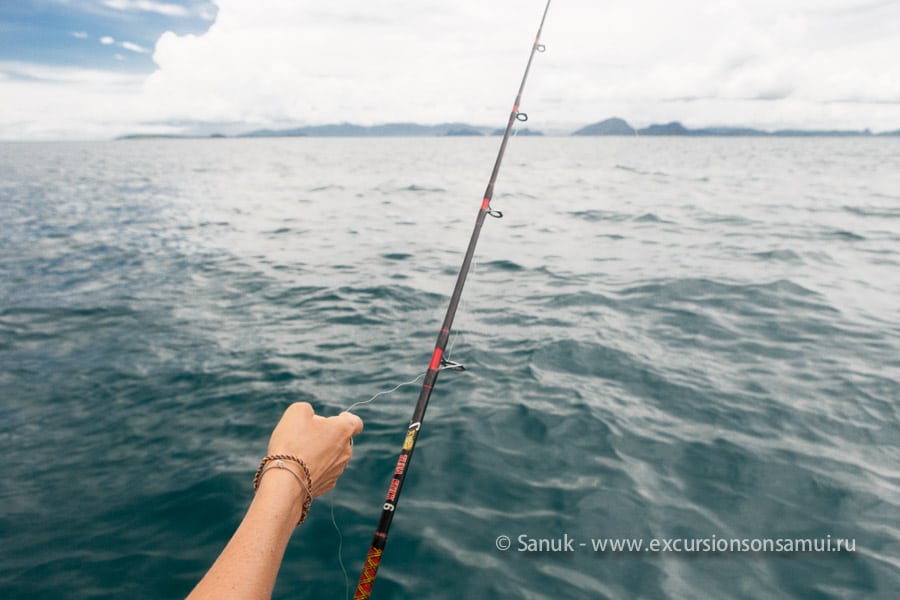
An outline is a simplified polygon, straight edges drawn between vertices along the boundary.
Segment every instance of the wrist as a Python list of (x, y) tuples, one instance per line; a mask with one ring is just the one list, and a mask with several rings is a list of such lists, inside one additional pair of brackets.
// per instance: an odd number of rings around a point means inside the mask
[(271, 502), (288, 507), (293, 523), (300, 524), (305, 516), (305, 508), (310, 495), (298, 481), (300, 476), (299, 470), (286, 465), (276, 466), (270, 463), (264, 470), (259, 479), (255, 495), (267, 503)]
[[(292, 455), (281, 454), (267, 455), (261, 462), (253, 480), (254, 490), (260, 493), (265, 488), (264, 495), (269, 496), (274, 494), (288, 501), (298, 514), (297, 525), (302, 524), (308, 513), (312, 500), (312, 481), (307, 466), (303, 460)], [(275, 483), (263, 484), (267, 481)]]

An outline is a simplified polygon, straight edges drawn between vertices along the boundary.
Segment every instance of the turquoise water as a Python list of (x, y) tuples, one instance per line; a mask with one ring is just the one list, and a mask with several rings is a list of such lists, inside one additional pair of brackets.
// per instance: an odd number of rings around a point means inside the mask
[[(450, 351), (469, 370), (441, 374), (409, 473), (375, 589), (375, 598), (894, 598), (900, 583), (900, 147), (897, 140), (619, 139), (513, 138), (493, 203), (506, 217), (486, 222)], [(251, 498), (251, 479), (272, 427), (290, 401), (305, 400), (327, 415), (412, 378), (424, 371), (499, 142), (498, 138), (145, 141), (73, 144), (0, 144), (0, 507), (0, 594), (13, 598), (165, 598), (185, 595), (222, 549)], [(354, 587), (419, 389), (410, 385), (357, 409), (366, 424), (353, 460), (334, 493), (314, 503), (310, 519), (291, 541), (276, 589), (276, 598), (344, 598), (339, 548)], [(851, 538), (853, 552), (592, 552), (591, 538), (713, 538)], [(576, 552), (518, 552), (518, 535), (574, 539)], [(510, 551), (494, 547), (500, 535), (511, 536)], [(344, 540), (332, 525), (330, 501)]]

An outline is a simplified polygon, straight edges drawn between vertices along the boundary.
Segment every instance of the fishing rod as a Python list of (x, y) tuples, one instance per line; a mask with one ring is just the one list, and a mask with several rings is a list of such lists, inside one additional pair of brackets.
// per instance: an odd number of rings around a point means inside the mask
[(517, 120), (523, 122), (528, 120), (527, 114), (519, 111), (520, 102), (530, 68), (536, 52), (545, 52), (545, 46), (540, 43), (541, 34), (550, 4), (549, 0), (546, 5), (502, 140), (465, 255), (449, 303), (406, 435), (386, 496), (381, 517), (359, 579), (353, 600), (369, 600), (405, 478), (424, 419), (427, 406), (440, 371), (445, 369), (464, 370), (463, 366), (448, 360), (443, 356), (448, 340), (466, 279), (472, 262), (479, 235), (487, 215), (501, 219), (502, 213), (491, 208), (490, 203), (492, 199), (495, 184), (513, 126)]

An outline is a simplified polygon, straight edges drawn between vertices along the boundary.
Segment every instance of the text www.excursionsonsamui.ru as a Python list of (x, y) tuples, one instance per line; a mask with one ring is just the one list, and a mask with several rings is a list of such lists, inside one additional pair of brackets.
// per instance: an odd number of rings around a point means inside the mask
[(706, 538), (653, 538), (648, 540), (640, 538), (575, 538), (566, 533), (561, 537), (534, 537), (524, 533), (515, 536), (501, 535), (496, 538), (495, 545), (498, 550), (532, 553), (565, 553), (584, 552), (628, 554), (635, 553), (675, 553), (698, 554), (743, 553), (778, 553), (782, 554), (805, 553), (856, 552), (856, 539), (838, 538), (828, 535), (823, 538), (727, 538), (714, 535)]

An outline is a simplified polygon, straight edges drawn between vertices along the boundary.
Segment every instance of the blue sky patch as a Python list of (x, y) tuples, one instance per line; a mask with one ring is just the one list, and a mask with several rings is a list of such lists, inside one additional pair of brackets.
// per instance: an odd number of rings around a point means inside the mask
[(74, 2), (59, 0), (0, 2), (0, 61), (121, 71), (148, 72), (153, 70), (152, 52), (154, 44), (163, 32), (172, 31), (180, 35), (205, 33), (214, 21), (217, 7), (207, 0), (81, 0)]

